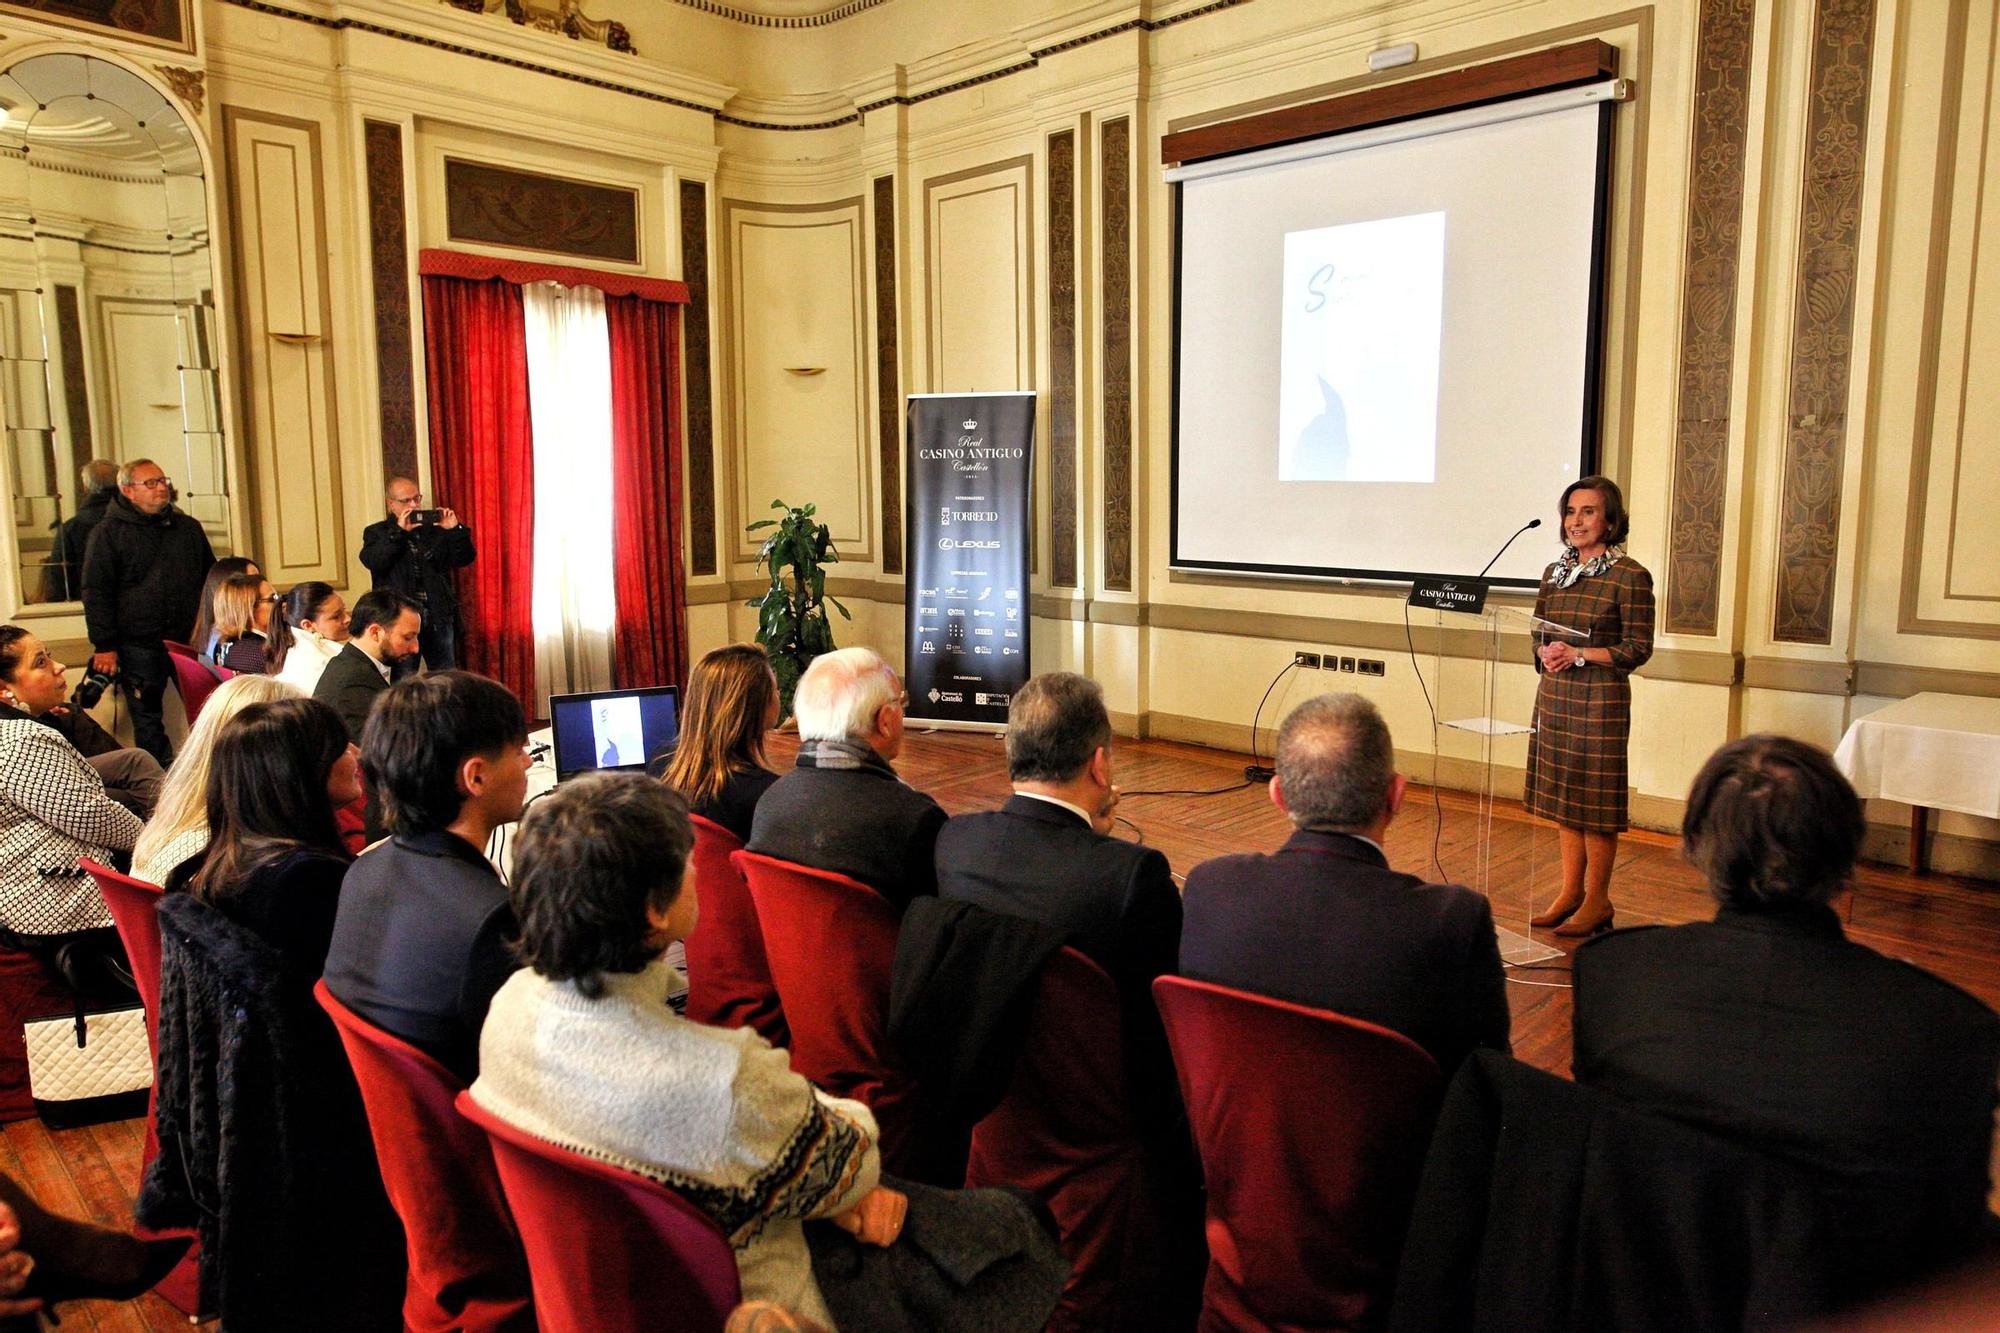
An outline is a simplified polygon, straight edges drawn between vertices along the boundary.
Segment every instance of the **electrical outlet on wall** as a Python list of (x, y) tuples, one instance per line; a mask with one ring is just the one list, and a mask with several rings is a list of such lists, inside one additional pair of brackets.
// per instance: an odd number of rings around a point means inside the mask
[(1294, 663), (1299, 666), (1316, 670), (1322, 668), (1322, 658), (1320, 654), (1313, 652), (1301, 650), (1295, 652)]
[(1340, 656), (1338, 660), (1338, 671), (1352, 673), (1356, 672), (1356, 658), (1352, 656)]
[(1385, 676), (1385, 665), (1383, 661), (1372, 659), (1357, 659), (1357, 669), (1359, 674), (1377, 677)]

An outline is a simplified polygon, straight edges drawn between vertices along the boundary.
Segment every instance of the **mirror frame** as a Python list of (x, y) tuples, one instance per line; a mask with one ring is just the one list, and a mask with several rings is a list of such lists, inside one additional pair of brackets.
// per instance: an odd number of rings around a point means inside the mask
[[(217, 174), (219, 160), (205, 118), (141, 59), (107, 45), (59, 39), (22, 42), (20, 46), (0, 50), (0, 75), (26, 60), (49, 55), (79, 55), (113, 64), (151, 87), (184, 120), (201, 161), (204, 204), (208, 215), (210, 285), (214, 308), (213, 351), (217, 380), (217, 411), (223, 436), (222, 464), (232, 549), (249, 546), (248, 508), (241, 492), (245, 469), (238, 430), (237, 393), (234, 377), (235, 328), (232, 290), (224, 280), (224, 251), (230, 244), (222, 189)], [(81, 601), (26, 602), (19, 550), (10, 524), (0, 540), (0, 620), (33, 625), (45, 640), (88, 638)], [(0, 449), (0, 477), (12, 497), (15, 485), (10, 458)]]

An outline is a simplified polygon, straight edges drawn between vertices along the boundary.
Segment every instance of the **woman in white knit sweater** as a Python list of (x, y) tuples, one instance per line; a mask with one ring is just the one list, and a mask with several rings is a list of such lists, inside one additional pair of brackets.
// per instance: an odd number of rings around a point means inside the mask
[(833, 1321), (814, 1279), (802, 1220), (829, 1217), (864, 1240), (887, 1246), (900, 1231), (906, 1200), (880, 1185), (875, 1122), (867, 1106), (821, 1093), (754, 1031), (704, 1027), (674, 1015), (665, 1002), (673, 978), (663, 952), (694, 929), (698, 900), (688, 862), (693, 840), (684, 802), (674, 792), (638, 776), (603, 774), (576, 779), (536, 803), (521, 828), (514, 855), (512, 893), (526, 964), (495, 995), (481, 1034), (479, 1074), (471, 1095), (492, 1113), (539, 1137), (664, 1182), (713, 1217), (735, 1248), (744, 1299), (768, 1299), (831, 1328)]

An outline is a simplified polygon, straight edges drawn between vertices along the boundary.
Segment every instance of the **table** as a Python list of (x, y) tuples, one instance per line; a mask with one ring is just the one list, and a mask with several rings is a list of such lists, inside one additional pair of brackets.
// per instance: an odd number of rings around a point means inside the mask
[(1927, 692), (1892, 703), (1851, 723), (1833, 755), (1836, 764), (1863, 798), (1878, 797), (1911, 805), (1910, 870), (1921, 875), (1928, 869), (1925, 849), (1929, 812), (1934, 809), (2000, 819), (2000, 699)]

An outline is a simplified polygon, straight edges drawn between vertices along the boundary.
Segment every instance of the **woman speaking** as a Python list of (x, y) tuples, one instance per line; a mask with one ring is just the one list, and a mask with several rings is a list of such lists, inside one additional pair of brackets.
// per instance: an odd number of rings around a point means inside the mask
[(1619, 833), (1627, 829), (1627, 746), (1630, 724), (1630, 674), (1652, 656), (1654, 602), (1651, 575), (1623, 552), (1629, 521), (1620, 488), (1605, 476), (1587, 476), (1566, 487), (1558, 508), (1566, 548), (1542, 579), (1534, 614), (1577, 633), (1571, 636), (1537, 634), (1537, 667), (1540, 677), (1527, 769), (1527, 809), (1558, 824), (1563, 881), (1561, 895), (1547, 910), (1530, 918), (1534, 927), (1554, 926), (1559, 936), (1589, 936), (1612, 928), (1613, 908), (1608, 892)]

